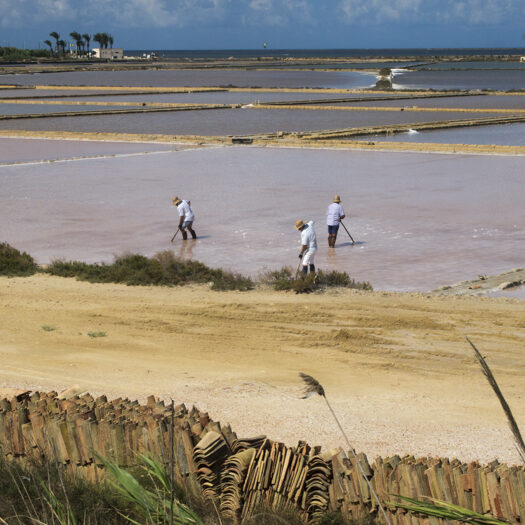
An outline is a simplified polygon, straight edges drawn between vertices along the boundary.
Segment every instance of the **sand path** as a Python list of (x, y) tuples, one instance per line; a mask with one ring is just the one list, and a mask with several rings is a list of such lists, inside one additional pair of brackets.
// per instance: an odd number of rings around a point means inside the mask
[[(316, 376), (323, 384), (355, 447), (371, 456), (411, 453), (418, 455), (441, 455), (465, 459), (519, 461), (505, 419), (463, 336), (468, 334), (488, 359), (520, 426), (525, 430), (525, 302), (515, 300), (345, 291), (306, 295), (260, 290), (249, 292), (212, 292), (205, 286), (167, 288), (90, 284), (68, 279), (39, 275), (28, 278), (0, 278), (0, 389), (62, 389), (76, 384), (89, 392), (143, 399), (150, 394), (198, 406), (223, 423), (230, 422), (240, 436), (265, 434), (293, 445), (299, 439), (330, 448), (341, 445), (340, 437), (320, 398), (300, 399), (299, 370)], [(87, 334), (99, 332), (106, 335), (92, 338)]]

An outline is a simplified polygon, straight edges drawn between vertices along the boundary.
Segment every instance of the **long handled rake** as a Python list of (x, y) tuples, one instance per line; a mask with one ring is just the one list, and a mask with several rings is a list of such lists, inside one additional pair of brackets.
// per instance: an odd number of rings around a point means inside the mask
[(355, 242), (350, 233), (342, 221), (341, 219), (340, 223), (343, 227), (349, 236), (352, 242), (352, 244), (355, 244)]
[(301, 260), (300, 258), (298, 266), (296, 271), (295, 278), (297, 280), (299, 276), (299, 272), (301, 267), (302, 262), (302, 258)]
[(180, 230), (180, 226), (179, 226), (174, 235), (171, 239), (171, 241), (172, 243)]

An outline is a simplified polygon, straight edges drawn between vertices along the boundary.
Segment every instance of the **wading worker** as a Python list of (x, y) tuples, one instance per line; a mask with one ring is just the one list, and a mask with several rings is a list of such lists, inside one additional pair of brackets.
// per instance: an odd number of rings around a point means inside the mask
[(314, 222), (310, 220), (307, 224), (302, 220), (296, 220), (295, 229), (301, 232), (301, 250), (299, 257), (302, 261), (302, 274), (306, 276), (308, 270), (315, 273), (314, 257), (317, 250), (317, 245), (316, 234), (313, 226)]
[(338, 231), (341, 220), (345, 218), (345, 213), (343, 208), (340, 204), (341, 200), (339, 195), (335, 195), (332, 203), (328, 206), (326, 214), (327, 218), (328, 234), (328, 246), (335, 249), (335, 245)]
[(183, 240), (187, 240), (187, 234), (186, 229), (189, 231), (193, 239), (197, 238), (195, 231), (191, 228), (194, 220), (194, 214), (190, 206), (190, 201), (183, 200), (176, 196), (175, 196), (172, 201), (177, 208), (179, 215), (179, 228), (182, 234)]

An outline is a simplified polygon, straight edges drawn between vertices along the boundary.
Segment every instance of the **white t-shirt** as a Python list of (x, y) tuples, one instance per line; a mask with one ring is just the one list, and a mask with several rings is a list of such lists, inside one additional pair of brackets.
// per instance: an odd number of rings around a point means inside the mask
[(194, 219), (194, 214), (186, 200), (182, 200), (182, 202), (178, 205), (177, 206), (178, 212), (180, 217), (184, 217), (184, 221), (193, 221)]
[(316, 235), (315, 231), (313, 227), (314, 221), (309, 221), (306, 226), (301, 232), (301, 244), (306, 245), (309, 251), (317, 251), (317, 244)]
[(326, 214), (327, 216), (327, 226), (334, 226), (339, 225), (342, 216), (346, 215), (343, 208), (340, 204), (334, 202), (328, 206)]

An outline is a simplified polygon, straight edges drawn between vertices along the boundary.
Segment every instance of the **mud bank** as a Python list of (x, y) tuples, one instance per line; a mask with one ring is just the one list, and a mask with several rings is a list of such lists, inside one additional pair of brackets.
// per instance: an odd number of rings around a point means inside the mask
[(440, 287), (432, 291), (443, 295), (485, 295), (494, 292), (506, 290), (507, 291), (519, 289), (525, 282), (525, 268), (514, 269), (497, 275), (480, 275), (478, 278)]

